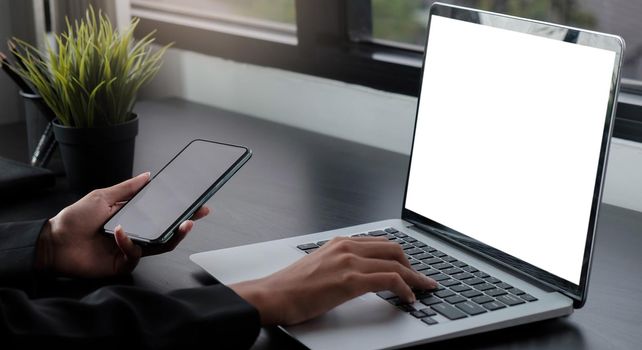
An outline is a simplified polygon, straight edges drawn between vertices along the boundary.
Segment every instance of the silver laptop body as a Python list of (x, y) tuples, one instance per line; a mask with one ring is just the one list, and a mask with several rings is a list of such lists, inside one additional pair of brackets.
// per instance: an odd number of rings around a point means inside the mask
[[(420, 344), (567, 315), (586, 301), (592, 250), (614, 116), (624, 42), (620, 37), (492, 13), (437, 3), (431, 7), (420, 94), (404, 204), (400, 218), (268, 242), (194, 254), (190, 259), (225, 284), (263, 277), (281, 269), (314, 250), (314, 244), (336, 237), (363, 234), (381, 235), (413, 249), (417, 245), (467, 274), (466, 265), (489, 288), (479, 292), (482, 296), (505, 287), (506, 297), (493, 296), (502, 308), (493, 310), (481, 302), (482, 312), (452, 320), (419, 300), (412, 307), (432, 320), (430, 324), (398, 306), (390, 295), (369, 293), (349, 301), (322, 316), (299, 325), (283, 327), (284, 331), (311, 349), (388, 349)], [(428, 265), (430, 271), (443, 267), (414, 257), (428, 257), (406, 249), (416, 266)], [(459, 303), (445, 297), (440, 302), (464, 312)], [(468, 279), (458, 280), (450, 274), (445, 281), (466, 287)], [(476, 290), (480, 284), (471, 284), (469, 290)]]

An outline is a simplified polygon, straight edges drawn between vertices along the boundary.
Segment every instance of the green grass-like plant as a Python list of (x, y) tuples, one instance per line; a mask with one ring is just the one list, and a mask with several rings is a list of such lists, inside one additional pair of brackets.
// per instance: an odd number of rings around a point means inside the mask
[(43, 52), (23, 40), (12, 38), (16, 45), (14, 52), (23, 63), (12, 68), (30, 83), (62, 124), (66, 126), (82, 128), (102, 127), (120, 124), (133, 118), (133, 110), (139, 89), (153, 78), (160, 68), (162, 55), (171, 44), (154, 51), (151, 45), (154, 41), (152, 32), (136, 42), (132, 36), (139, 21), (138, 17), (133, 19), (125, 32), (121, 34), (113, 28), (108, 18), (100, 12), (96, 15), (95, 11), (90, 7), (81, 21), (75, 21), (73, 27), (67, 18), (67, 31), (55, 36), (56, 50), (49, 44)]

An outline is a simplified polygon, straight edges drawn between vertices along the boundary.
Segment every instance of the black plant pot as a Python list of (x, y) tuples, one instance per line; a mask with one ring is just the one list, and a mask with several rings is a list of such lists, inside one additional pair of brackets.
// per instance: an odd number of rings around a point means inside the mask
[(135, 138), (138, 132), (138, 117), (134, 115), (133, 119), (124, 123), (109, 127), (87, 128), (75, 128), (62, 125), (58, 120), (53, 121), (55, 140), (58, 142), (70, 188), (77, 193), (85, 193), (98, 188), (108, 187), (131, 177), (132, 172), (135, 144)]

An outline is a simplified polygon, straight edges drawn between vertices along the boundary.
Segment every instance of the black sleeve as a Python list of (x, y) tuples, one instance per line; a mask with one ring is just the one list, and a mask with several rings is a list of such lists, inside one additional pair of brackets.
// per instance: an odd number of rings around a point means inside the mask
[[(47, 347), (61, 345), (67, 348), (99, 348), (132, 347), (158, 349), (185, 347), (206, 344), (211, 348), (249, 348), (254, 342), (260, 329), (260, 322), (257, 310), (224, 285), (180, 290), (164, 295), (133, 286), (115, 286), (102, 288), (80, 299), (54, 298), (32, 299), (21, 289), (0, 287), (0, 342), (13, 348), (38, 345)], [(44, 221), (0, 225), (0, 280), (23, 275), (32, 275), (36, 244)]]
[(120, 349), (125, 348), (162, 349), (188, 348), (203, 345), (213, 348), (247, 349), (254, 343), (260, 329), (259, 312), (223, 284), (205, 287), (181, 290), (164, 295), (140, 288), (123, 286), (102, 288), (80, 300), (57, 298), (31, 300), (20, 290), (4, 288), (0, 290), (0, 338), (3, 344), (11, 344), (10, 348), (44, 346), (56, 348), (100, 348)]
[(23, 279), (33, 277), (33, 269), (37, 242), (41, 231), (46, 221), (46, 220), (32, 221), (0, 224), (0, 278), (4, 283), (8, 280)]

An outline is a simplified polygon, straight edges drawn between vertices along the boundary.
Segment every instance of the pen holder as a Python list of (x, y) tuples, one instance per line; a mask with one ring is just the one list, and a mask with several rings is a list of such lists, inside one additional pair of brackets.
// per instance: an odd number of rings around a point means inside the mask
[(50, 126), (48, 131), (47, 128), (50, 122), (54, 117), (51, 112), (46, 106), (41, 96), (20, 91), (23, 102), (27, 136), (28, 158), (33, 166), (46, 167), (53, 171), (56, 175), (60, 175), (64, 174), (64, 169), (61, 158), (53, 139), (53, 131)]
[(45, 115), (43, 111), (39, 108), (38, 104), (43, 104), (42, 97), (35, 94), (30, 94), (20, 91), (20, 95), (22, 96), (23, 100), (25, 116), (27, 136), (28, 152), (29, 159), (31, 158), (35, 151), (39, 141), (50, 119), (50, 116)]

